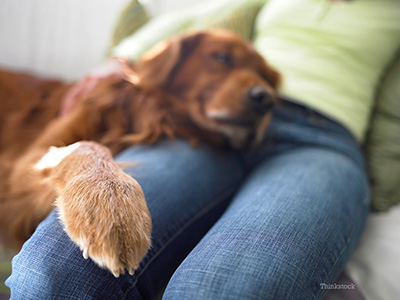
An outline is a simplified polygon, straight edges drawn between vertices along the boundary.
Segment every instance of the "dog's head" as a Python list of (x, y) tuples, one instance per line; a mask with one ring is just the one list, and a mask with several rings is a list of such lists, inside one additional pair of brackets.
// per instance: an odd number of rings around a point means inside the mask
[(266, 130), (275, 104), (277, 100), (276, 89), (280, 81), (280, 76), (277, 71), (270, 67), (251, 45), (235, 34), (227, 31), (210, 31), (197, 33), (175, 38), (170, 41), (160, 44), (146, 54), (137, 66), (138, 76), (142, 84), (151, 86), (160, 89), (178, 99), (183, 105), (191, 121), (204, 130), (224, 136), (234, 148), (243, 148), (256, 145), (261, 141)]

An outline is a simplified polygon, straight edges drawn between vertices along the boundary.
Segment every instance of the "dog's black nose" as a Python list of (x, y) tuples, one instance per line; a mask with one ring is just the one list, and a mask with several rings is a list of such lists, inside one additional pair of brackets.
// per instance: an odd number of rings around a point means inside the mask
[(274, 100), (272, 95), (262, 86), (254, 86), (248, 90), (248, 97), (251, 103), (250, 103), (252, 107), (253, 111), (259, 114), (264, 114), (266, 113), (273, 108), (274, 104)]

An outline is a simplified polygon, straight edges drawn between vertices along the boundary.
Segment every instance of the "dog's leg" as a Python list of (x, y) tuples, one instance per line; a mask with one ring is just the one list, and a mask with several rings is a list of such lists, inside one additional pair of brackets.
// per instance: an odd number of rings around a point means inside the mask
[(127, 269), (131, 273), (135, 270), (150, 246), (151, 226), (151, 221), (143, 193), (138, 183), (132, 178), (124, 173), (115, 163), (109, 150), (95, 142), (78, 142), (67, 147), (59, 148), (53, 148), (36, 164), (36, 168), (45, 172), (48, 179), (57, 189), (59, 193), (56, 203), (62, 221), (69, 236), (81, 249), (85, 258), (91, 257), (97, 264), (108, 269), (117, 277)]
[(57, 192), (51, 184), (45, 180), (43, 173), (39, 173), (33, 166), (46, 154), (50, 146), (64, 145), (69, 142), (75, 142), (73, 136), (80, 136), (81, 135), (70, 130), (76, 130), (71, 126), (77, 122), (81, 122), (83, 117), (86, 117), (83, 110), (72, 115), (58, 120), (48, 126), (35, 142), (35, 144), (30, 146), (24, 154), (10, 165), (6, 161), (2, 162), (2, 169), (4, 166), (0, 196), (0, 236), (2, 240), (6, 245), (18, 248), (27, 240), (34, 231), (39, 223), (49, 214), (54, 207), (54, 202), (57, 196)]
[[(48, 182), (43, 181), (41, 177), (21, 162), (25, 169), (20, 172), (16, 172), (4, 163), (5, 167), (3, 179), (0, 194), (0, 241), (3, 245), (17, 249), (21, 247), (25, 240), (29, 238), (36, 228), (39, 223), (50, 213), (53, 208), (53, 203), (56, 197), (56, 192)], [(39, 158), (42, 154), (42, 151), (33, 151), (28, 155)], [(16, 177), (12, 176), (15, 173)]]
[[(66, 231), (71, 238), (82, 250), (85, 258), (90, 257), (99, 265), (108, 269), (116, 276), (124, 272), (125, 267), (131, 274), (138, 265), (150, 246), (151, 228), (151, 220), (141, 188), (135, 180), (123, 172), (115, 163), (109, 150), (94, 142), (78, 142), (66, 147), (48, 147), (52, 145), (74, 142), (78, 139), (84, 138), (91, 128), (82, 128), (85, 115), (80, 112), (68, 118), (64, 118), (51, 125), (51, 130), (46, 130), (43, 136), (39, 138), (32, 149), (23, 157), (19, 160), (10, 177), (9, 182), (11, 199), (17, 204), (9, 205), (10, 210), (0, 214), (15, 215), (14, 228), (33, 228), (50, 212), (54, 200)], [(61, 140), (60, 135), (67, 132), (68, 136), (63, 136)], [(28, 220), (23, 219), (30, 214)]]

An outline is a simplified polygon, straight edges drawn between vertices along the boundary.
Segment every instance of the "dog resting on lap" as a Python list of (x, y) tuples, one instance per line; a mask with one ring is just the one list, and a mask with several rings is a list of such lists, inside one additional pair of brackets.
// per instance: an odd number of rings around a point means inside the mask
[(138, 183), (119, 168), (113, 160), (113, 155), (130, 145), (154, 143), (165, 137), (177, 137), (189, 139), (193, 144), (206, 143), (219, 147), (248, 148), (255, 146), (261, 141), (267, 128), (276, 99), (276, 88), (279, 83), (279, 74), (267, 64), (251, 45), (232, 33), (225, 31), (211, 31), (191, 34), (174, 38), (157, 46), (144, 55), (140, 61), (132, 65), (124, 61), (120, 62), (123, 76), (106, 78), (85, 97), (79, 100), (69, 113), (60, 116), (62, 101), (71, 86), (57, 81), (43, 80), (27, 75), (0, 71), (0, 235), (7, 244), (18, 247), (33, 233), (37, 225), (56, 207), (66, 232), (82, 251), (85, 258), (89, 257), (100, 266), (108, 269), (117, 277), (127, 269), (132, 274), (151, 245), (151, 220), (142, 190)]

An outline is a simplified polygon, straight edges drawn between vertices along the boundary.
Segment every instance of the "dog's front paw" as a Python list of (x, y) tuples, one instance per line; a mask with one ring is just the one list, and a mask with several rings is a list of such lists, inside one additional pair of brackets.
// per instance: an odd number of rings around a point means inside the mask
[(60, 215), (61, 220), (69, 236), (81, 249), (85, 258), (89, 257), (100, 266), (110, 270), (116, 278), (125, 273), (125, 268), (132, 275), (151, 245), (151, 219), (142, 190), (136, 181), (121, 171), (117, 176), (91, 174), (79, 175), (75, 177), (65, 186), (56, 202)]

